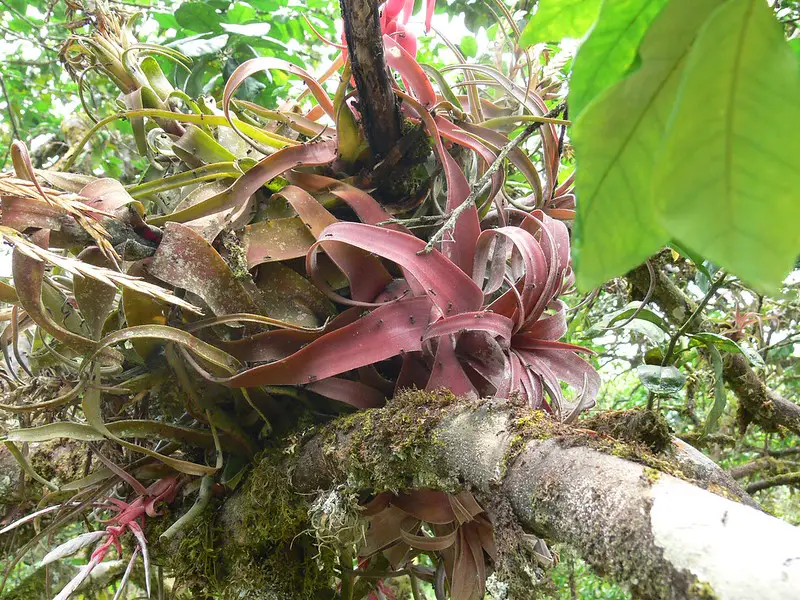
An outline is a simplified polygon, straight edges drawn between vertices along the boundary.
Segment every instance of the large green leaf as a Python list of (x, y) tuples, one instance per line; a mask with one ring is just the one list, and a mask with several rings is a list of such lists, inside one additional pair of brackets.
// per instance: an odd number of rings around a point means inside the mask
[(212, 32), (219, 32), (222, 30), (221, 23), (221, 17), (208, 2), (187, 2), (180, 5), (174, 13), (176, 21), (183, 28), (200, 33)]
[(688, 60), (678, 102), (655, 173), (654, 199), (663, 209), (664, 223), (672, 235), (686, 245), (761, 289), (775, 289), (790, 270), (800, 250), (800, 201), (800, 72), (796, 58), (770, 8), (761, 0), (731, 0), (715, 11), (699, 35)]
[(585, 34), (597, 17), (600, 6), (601, 0), (539, 0), (537, 11), (529, 21), (521, 33), (519, 44), (521, 48), (526, 48), (534, 44), (542, 42), (557, 42), (567, 37), (572, 38), (579, 38)]
[(679, 88), (683, 66), (700, 27), (722, 0), (672, 0), (660, 13), (645, 36), (640, 51), (641, 66), (637, 71), (615, 85), (588, 106), (576, 120), (572, 133), (577, 158), (576, 187), (579, 198), (574, 234), (574, 259), (579, 287), (587, 289), (620, 275), (642, 262), (664, 245), (670, 237), (660, 222), (658, 213), (651, 201), (654, 162)]
[(634, 63), (639, 45), (648, 28), (668, 0), (604, 0), (597, 22), (575, 58), (569, 85), (569, 105), (570, 115), (573, 119), (599, 94), (622, 78)]

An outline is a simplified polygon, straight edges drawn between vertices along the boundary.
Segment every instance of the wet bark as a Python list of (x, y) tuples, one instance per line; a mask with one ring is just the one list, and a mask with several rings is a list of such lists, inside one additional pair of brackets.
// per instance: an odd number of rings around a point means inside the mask
[(376, 157), (384, 157), (399, 140), (401, 136), (401, 121), (399, 109), (386, 66), (381, 31), (379, 21), (379, 9), (377, 0), (340, 0), (343, 19), (345, 36), (352, 65), (352, 71), (359, 97), (358, 106), (362, 119), (363, 126), (369, 145)]

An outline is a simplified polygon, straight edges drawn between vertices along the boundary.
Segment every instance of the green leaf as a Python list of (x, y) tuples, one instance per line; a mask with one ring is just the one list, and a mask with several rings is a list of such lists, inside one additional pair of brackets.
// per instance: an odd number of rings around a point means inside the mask
[(176, 31), (180, 29), (180, 26), (175, 17), (173, 13), (164, 13), (160, 12), (150, 11), (149, 15), (157, 21), (162, 30), (166, 30), (171, 28), (176, 30)]
[(468, 57), (474, 57), (477, 55), (478, 47), (477, 41), (475, 37), (470, 35), (467, 35), (462, 39), (460, 44), (460, 48), (463, 54)]
[[(112, 433), (102, 418), (101, 395), (98, 385), (90, 385), (86, 392), (82, 401), (82, 408), (88, 424), (106, 438), (114, 441), (126, 448), (157, 459), (176, 470), (191, 475), (210, 475), (216, 472), (215, 468), (167, 456), (144, 447), (126, 441)], [(95, 369), (95, 382), (99, 379), (96, 375), (97, 371)]]
[(651, 392), (661, 394), (673, 394), (679, 392), (685, 384), (686, 378), (680, 370), (673, 366), (641, 365), (637, 369), (637, 373), (643, 385)]
[(584, 35), (594, 22), (598, 14), (601, 0), (539, 0), (538, 9), (528, 22), (522, 32), (519, 41), (519, 46), (523, 49), (540, 42), (558, 42), (564, 38), (579, 38)]
[(714, 387), (715, 395), (715, 399), (711, 409), (708, 414), (704, 429), (705, 434), (713, 432), (717, 427), (719, 419), (724, 411), (727, 401), (726, 393), (724, 388), (723, 371), (723, 365), (721, 355), (719, 351), (715, 345), (711, 343), (707, 345), (715, 375)]
[(177, 22), (180, 26), (188, 30), (200, 33), (213, 32), (220, 32), (222, 29), (220, 23), (221, 19), (221, 15), (217, 14), (212, 6), (205, 2), (188, 2), (180, 5), (174, 14)]
[(653, 191), (668, 231), (685, 245), (736, 274), (760, 290), (775, 290), (792, 267), (800, 249), (800, 203), (796, 200), (800, 182), (800, 68), (770, 8), (761, 0), (731, 0), (714, 12), (701, 31), (687, 61), (684, 79), (656, 170)]
[(590, 289), (640, 264), (670, 239), (651, 200), (654, 163), (679, 87), (685, 58), (703, 22), (723, 0), (672, 0), (657, 17), (645, 36), (640, 49), (641, 68), (606, 91), (583, 111), (573, 126), (572, 136), (577, 154), (576, 186), (579, 199), (573, 237), (573, 256), (579, 288)]
[(570, 114), (573, 119), (599, 94), (622, 78), (634, 63), (639, 45), (648, 28), (668, 0), (604, 0), (597, 22), (586, 40), (581, 46), (575, 59), (569, 86), (569, 104)]
[(799, 59), (800, 57), (800, 38), (795, 38), (791, 40), (790, 40), (789, 44), (795, 52)]
[(607, 327), (612, 327), (618, 323), (628, 319), (636, 313), (636, 318), (648, 321), (656, 325), (664, 331), (668, 331), (669, 328), (661, 317), (648, 309), (639, 309), (641, 302), (635, 301), (630, 303), (623, 309), (612, 313), (611, 318), (608, 320)]
[(753, 348), (748, 345), (739, 345), (740, 350), (744, 356), (748, 359), (752, 366), (759, 368), (766, 368), (766, 364), (764, 360), (760, 354)]
[(226, 11), (222, 17), (224, 23), (231, 24), (243, 24), (251, 22), (257, 18), (256, 10), (247, 4), (241, 3), (236, 3), (231, 8)]
[(741, 347), (733, 340), (723, 335), (711, 332), (700, 332), (690, 336), (695, 340), (705, 346), (712, 344), (719, 349), (729, 353), (742, 353)]

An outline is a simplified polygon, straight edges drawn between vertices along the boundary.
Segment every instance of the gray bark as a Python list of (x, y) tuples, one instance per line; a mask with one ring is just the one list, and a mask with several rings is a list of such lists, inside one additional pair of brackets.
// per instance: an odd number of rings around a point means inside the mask
[[(742, 502), (731, 501), (688, 482), (585, 446), (566, 447), (559, 439), (531, 439), (501, 478), (514, 435), (511, 412), (501, 404), (485, 404), (460, 408), (443, 419), (434, 431), (438, 443), (430, 445), (443, 469), (457, 473), (464, 484), (487, 507), (501, 499), (509, 503), (520, 526), (547, 540), (571, 544), (597, 571), (629, 585), (637, 597), (663, 600), (714, 597), (724, 600), (780, 599), (795, 597), (800, 584), (800, 530), (763, 513), (729, 476), (684, 443), (675, 446), (676, 462), (687, 476)], [(300, 491), (311, 492), (341, 479), (343, 461), (339, 452), (347, 449), (347, 434), (339, 437), (333, 456), (321, 439), (312, 439), (301, 451), (293, 481)]]

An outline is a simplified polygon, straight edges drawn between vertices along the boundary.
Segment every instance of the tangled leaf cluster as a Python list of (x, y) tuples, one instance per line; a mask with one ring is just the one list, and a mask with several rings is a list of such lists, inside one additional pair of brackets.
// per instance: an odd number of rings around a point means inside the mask
[[(99, 542), (83, 578), (129, 530), (147, 563), (141, 517), (156, 514), (152, 499), (173, 500), (180, 477), (213, 477), (222, 464), (207, 466), (190, 447), (216, 452), (218, 456), (252, 456), (262, 435), (296, 418), (297, 405), (316, 412), (380, 406), (400, 388), (449, 389), (460, 396), (517, 396), (567, 422), (594, 403), (600, 380), (581, 347), (561, 341), (567, 330), (565, 303), (558, 298), (572, 286), (567, 220), (575, 214), (570, 178), (559, 184), (560, 149), (557, 118), (547, 117), (551, 82), (530, 78), (524, 86), (489, 66), (457, 64), (470, 78), (477, 71), (502, 92), (494, 101), (479, 96), (474, 85), (465, 97), (455, 94), (439, 71), (416, 62), (417, 41), (404, 30), (413, 4), (389, 0), (382, 17), (387, 65), (403, 80), (394, 86), (408, 133), (389, 156), (373, 157), (366, 143), (345, 52), (328, 71), (343, 73), (333, 100), (320, 81), (297, 65), (265, 56), (244, 62), (229, 78), (219, 108), (213, 98), (190, 98), (166, 79), (154, 55), (186, 64), (189, 60), (173, 50), (136, 41), (130, 20), (108, 12), (91, 15), (95, 32), (71, 37), (61, 54), (68, 69), (83, 85), (87, 71), (101, 71), (119, 86), (121, 112), (99, 120), (56, 172), (33, 169), (23, 145), (15, 145), (15, 173), (0, 176), (3, 238), (13, 245), (13, 285), (1, 285), (2, 300), (12, 305), (1, 339), (5, 362), (6, 411), (34, 416), (33, 426), (9, 432), (6, 444), (70, 437), (86, 441), (110, 440), (143, 457), (123, 469), (105, 464), (69, 487), (78, 495), (62, 506), (98, 501), (118, 478), (135, 487), (138, 500), (107, 499), (119, 512), (105, 531), (87, 535), (53, 551), (60, 557)], [(494, 555), (490, 521), (471, 496), (421, 491), (402, 496), (380, 495), (367, 506), (371, 526), (362, 555), (366, 560), (384, 550), (393, 566), (412, 551), (440, 552), (453, 599), (476, 598), (483, 593), (486, 554)], [(149, 169), (135, 186), (67, 172), (93, 134), (111, 121), (130, 119), (139, 152), (149, 160)], [(274, 110), (236, 99), (236, 90), (249, 76), (276, 69), (302, 78), (315, 102), (310, 108), (293, 99)], [(175, 384), (186, 399), (177, 423), (161, 415), (130, 417), (109, 399), (123, 395), (133, 403)], [(24, 402), (15, 392), (41, 376), (58, 383), (59, 393), (41, 402)], [(535, 161), (506, 134), (525, 123), (535, 123), (541, 133)], [(530, 197), (516, 198), (505, 189), (506, 158), (532, 189)], [(383, 201), (380, 182), (398, 171), (400, 192), (411, 196), (398, 205)], [(130, 474), (155, 463), (168, 473), (146, 489)], [(67, 419), (63, 410), (81, 400), (82, 419)], [(66, 599), (78, 583), (68, 585), (59, 597)], [(474, 185), (469, 177), (477, 170), (485, 175)], [(67, 519), (61, 513), (44, 535)], [(414, 510), (414, 493), (425, 497)]]

